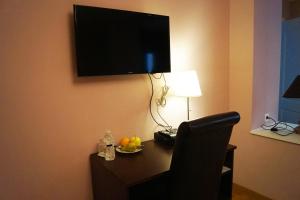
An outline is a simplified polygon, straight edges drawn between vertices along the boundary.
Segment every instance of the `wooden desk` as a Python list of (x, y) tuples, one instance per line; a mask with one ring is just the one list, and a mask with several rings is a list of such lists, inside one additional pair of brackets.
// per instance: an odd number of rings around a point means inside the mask
[[(144, 146), (143, 151), (133, 154), (123, 154), (116, 152), (116, 157), (114, 161), (105, 161), (104, 158), (97, 156), (97, 154), (92, 154), (90, 157), (94, 200), (126, 200), (130, 199), (132, 188), (158, 178), (167, 174), (169, 170), (173, 151), (172, 147), (168, 147), (156, 143), (152, 140), (143, 143)], [(234, 150), (237, 146), (228, 145), (226, 160), (224, 165), (231, 169), (222, 176), (221, 190), (222, 196), (231, 199), (232, 182), (233, 166)]]

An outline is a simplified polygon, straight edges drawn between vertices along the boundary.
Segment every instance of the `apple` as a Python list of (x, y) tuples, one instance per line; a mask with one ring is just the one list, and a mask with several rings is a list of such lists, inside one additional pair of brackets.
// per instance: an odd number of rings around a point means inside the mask
[(135, 143), (137, 147), (141, 146), (141, 140), (138, 136), (137, 138), (136, 136)]
[(135, 143), (136, 142), (132, 142), (132, 141), (128, 143), (127, 147), (127, 151), (135, 151), (137, 147)]
[(137, 147), (140, 146), (141, 146), (141, 139), (139, 137), (135, 136), (133, 137), (131, 137), (130, 142), (134, 142)]

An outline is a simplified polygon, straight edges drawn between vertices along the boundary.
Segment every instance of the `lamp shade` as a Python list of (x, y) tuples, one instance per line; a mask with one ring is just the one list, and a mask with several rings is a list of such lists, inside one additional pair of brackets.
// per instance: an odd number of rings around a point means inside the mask
[(192, 70), (188, 70), (190, 71), (174, 72), (173, 71), (170, 77), (170, 87), (171, 93), (175, 95), (176, 96), (190, 97), (194, 97), (201, 96), (202, 94), (199, 83), (198, 77), (196, 71)]
[(298, 75), (294, 80), (287, 90), (286, 91), (283, 96), (283, 97), (288, 98), (300, 98), (300, 75)]

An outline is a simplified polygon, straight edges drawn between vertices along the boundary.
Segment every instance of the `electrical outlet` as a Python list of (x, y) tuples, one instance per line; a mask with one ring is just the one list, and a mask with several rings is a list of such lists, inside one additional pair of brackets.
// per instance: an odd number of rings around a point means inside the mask
[(266, 123), (269, 119), (269, 114), (267, 113), (266, 112), (264, 116), (264, 120)]

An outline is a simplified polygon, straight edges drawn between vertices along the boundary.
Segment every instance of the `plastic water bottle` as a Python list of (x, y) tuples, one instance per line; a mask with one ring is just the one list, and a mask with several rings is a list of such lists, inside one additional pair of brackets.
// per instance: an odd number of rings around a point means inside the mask
[(110, 130), (107, 130), (104, 136), (103, 140), (106, 145), (105, 152), (105, 160), (110, 161), (115, 159), (115, 155), (114, 140)]
[(105, 157), (106, 145), (106, 144), (103, 139), (102, 137), (99, 141), (98, 146), (98, 156), (103, 157)]
[(105, 159), (106, 161), (110, 161), (115, 159), (115, 149), (113, 144), (109, 144), (111, 145), (107, 145), (105, 153)]

